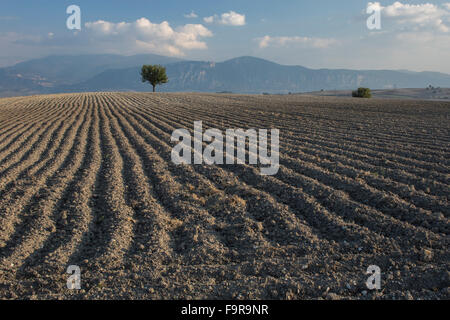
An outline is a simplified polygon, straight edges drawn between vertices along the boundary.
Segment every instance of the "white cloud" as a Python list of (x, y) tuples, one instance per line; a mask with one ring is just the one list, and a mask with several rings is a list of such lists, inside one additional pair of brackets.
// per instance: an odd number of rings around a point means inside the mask
[(189, 19), (198, 18), (198, 16), (194, 11), (190, 11), (192, 12), (188, 14), (184, 14), (184, 17)]
[(86, 32), (97, 41), (103, 41), (109, 44), (114, 43), (117, 45), (117, 51), (124, 47), (132, 50), (133, 48), (140, 52), (149, 51), (162, 54), (183, 56), (186, 50), (202, 50), (207, 49), (207, 45), (201, 38), (211, 37), (213, 33), (201, 24), (189, 24), (173, 29), (167, 21), (159, 23), (153, 23), (149, 20), (145, 18), (141, 18), (133, 22), (124, 22), (114, 23), (101, 20), (93, 22), (89, 22), (85, 24)]
[(218, 18), (218, 16), (216, 15), (213, 16), (205, 17), (203, 19), (205, 23), (209, 23), (210, 24), (214, 22), (214, 20)]
[(215, 22), (219, 24), (231, 26), (242, 26), (246, 24), (246, 19), (245, 14), (240, 14), (233, 11), (232, 11), (225, 13), (221, 14), (220, 18), (217, 14), (216, 14), (212, 16), (206, 17), (203, 19), (205, 23), (210, 23), (210, 24)]
[[(448, 52), (450, 52), (450, 35), (445, 33), (437, 34), (430, 32), (426, 31), (424, 32), (403, 32), (395, 35), (395, 39), (398, 45), (410, 48), (413, 47), (415, 48), (415, 52), (428, 51), (428, 54), (419, 55), (422, 59), (427, 60), (432, 56), (436, 56), (437, 54), (442, 53), (448, 56)], [(448, 60), (444, 58), (434, 61), (437, 63)]]
[(259, 48), (264, 48), (276, 46), (281, 47), (287, 46), (291, 44), (303, 45), (303, 46), (315, 48), (326, 48), (339, 43), (336, 39), (326, 38), (321, 38), (301, 37), (297, 36), (287, 37), (288, 36), (272, 37), (267, 35), (263, 37), (255, 39), (259, 42)]
[(441, 7), (431, 3), (417, 4), (404, 4), (398, 1), (385, 7), (378, 2), (369, 2), (367, 6), (378, 7), (381, 9), (382, 16), (391, 20), (399, 24), (407, 27), (411, 30), (419, 30), (419, 28), (423, 29), (427, 28), (444, 32), (449, 32), (450, 29), (445, 20), (450, 20), (450, 3), (446, 3)]
[(230, 13), (223, 13), (221, 17), (220, 23), (226, 25), (238, 26), (242, 26), (245, 25), (245, 15), (240, 14), (233, 11), (228, 12)]

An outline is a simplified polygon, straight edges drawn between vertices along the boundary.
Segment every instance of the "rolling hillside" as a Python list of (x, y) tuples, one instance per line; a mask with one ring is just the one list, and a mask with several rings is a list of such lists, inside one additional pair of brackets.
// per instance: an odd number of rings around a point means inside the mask
[(176, 59), (153, 55), (143, 55), (126, 57), (113, 55), (92, 55), (88, 56), (68, 56), (50, 57), (22, 63), (12, 67), (0, 69), (0, 96), (20, 95), (42, 93), (86, 92), (97, 91), (148, 91), (149, 87), (140, 81), (139, 71), (142, 64), (166, 64), (170, 82), (157, 90), (169, 92), (183, 91), (216, 92), (228, 91), (238, 93), (275, 93), (306, 92), (324, 90), (350, 90), (362, 85), (374, 89), (405, 88), (423, 88), (431, 84), (436, 87), (450, 87), (450, 75), (433, 72), (421, 72), (378, 70), (354, 70), (310, 69), (299, 66), (287, 66), (252, 57), (241, 57), (222, 62), (182, 61)]
[(121, 68), (127, 68), (141, 65), (145, 63), (152, 64), (165, 64), (180, 61), (179, 59), (150, 54), (145, 55), (125, 56), (106, 54), (101, 54), (97, 55), (57, 56), (49, 56), (44, 58), (31, 60), (19, 63), (13, 66), (4, 68), (0, 68), (0, 96), (21, 95), (54, 92), (60, 92), (59, 87), (74, 85), (80, 82), (85, 81), (107, 70)]

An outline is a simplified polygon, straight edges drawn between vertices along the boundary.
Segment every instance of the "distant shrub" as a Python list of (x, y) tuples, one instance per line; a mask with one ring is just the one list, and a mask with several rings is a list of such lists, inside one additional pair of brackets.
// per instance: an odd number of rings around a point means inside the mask
[(364, 98), (370, 98), (372, 97), (371, 90), (369, 88), (365, 88), (361, 87), (351, 93), (353, 97)]

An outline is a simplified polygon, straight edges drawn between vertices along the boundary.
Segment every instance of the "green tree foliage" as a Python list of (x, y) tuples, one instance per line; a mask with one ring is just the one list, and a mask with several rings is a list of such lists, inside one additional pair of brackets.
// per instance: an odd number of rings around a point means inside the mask
[(168, 78), (166, 74), (166, 68), (160, 65), (143, 65), (141, 71), (142, 82), (149, 82), (152, 86), (153, 88), (153, 92), (155, 92), (156, 85), (162, 84), (168, 82)]
[(364, 98), (370, 98), (372, 97), (371, 90), (369, 88), (365, 88), (361, 87), (351, 93), (353, 97)]

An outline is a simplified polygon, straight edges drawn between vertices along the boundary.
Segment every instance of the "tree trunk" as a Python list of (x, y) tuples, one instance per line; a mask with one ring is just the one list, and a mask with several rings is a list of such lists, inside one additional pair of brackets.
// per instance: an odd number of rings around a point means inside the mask
[(153, 85), (153, 92), (155, 92), (155, 87), (157, 86)]

